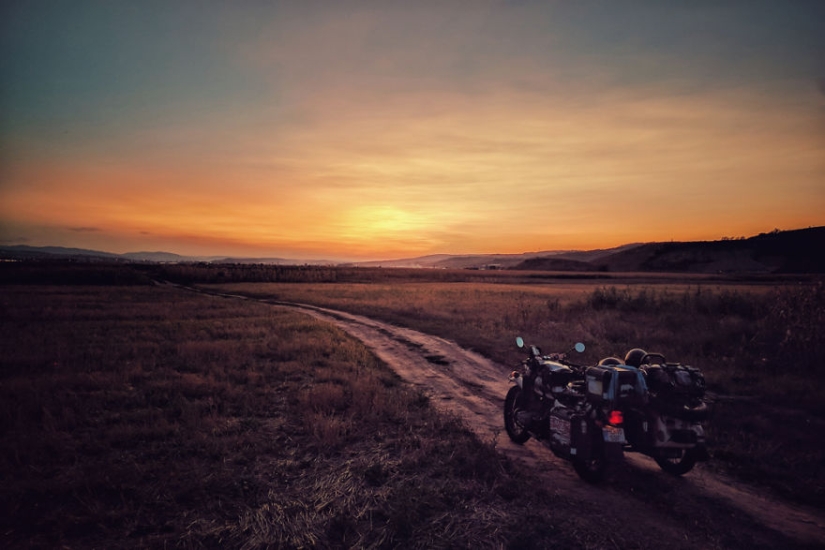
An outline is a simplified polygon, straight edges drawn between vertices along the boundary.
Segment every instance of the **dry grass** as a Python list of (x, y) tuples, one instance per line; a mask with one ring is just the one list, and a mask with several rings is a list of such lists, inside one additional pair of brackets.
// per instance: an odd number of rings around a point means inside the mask
[[(0, 287), (0, 349), (4, 350), (0, 372), (0, 467), (3, 489), (0, 499), (0, 544), (5, 548), (46, 548), (223, 547), (242, 548), (363, 547), (367, 548), (500, 547), (517, 538), (521, 516), (537, 505), (552, 506), (556, 499), (515, 475), (489, 444), (479, 442), (455, 421), (436, 414), (423, 396), (407, 388), (359, 343), (331, 327), (269, 306), (152, 287), (80, 287)], [(559, 533), (551, 525), (575, 514), (571, 509), (538, 522), (539, 533), (527, 546), (543, 547), (555, 543), (578, 547), (603, 538)]]
[[(660, 542), (628, 525), (624, 513), (607, 514), (589, 502), (572, 502), (533, 485), (496, 453), (490, 443), (476, 440), (454, 420), (437, 415), (421, 395), (407, 388), (359, 343), (327, 325), (265, 305), (146, 286), (83, 286), (0, 286), (0, 452), (0, 546), (14, 548), (229, 547), (233, 548), (364, 547), (381, 548), (482, 547), (545, 548), (658, 547)], [(623, 289), (596, 291), (601, 285), (515, 285), (420, 283), (250, 286), (243, 291), (281, 299), (318, 303), (355, 310), (451, 337), (506, 363), (520, 358), (509, 347), (515, 333), (531, 334), (554, 350), (580, 338), (591, 344), (591, 358), (621, 350), (631, 325), (662, 322), (661, 304), (694, 298), (696, 287), (660, 286), (643, 300)], [(750, 416), (717, 408), (716, 450), (749, 477), (762, 475), (765, 465), (745, 463), (747, 450), (784, 456), (805, 434), (786, 429), (788, 440), (766, 438), (776, 418)], [(818, 295), (795, 290), (767, 304), (790, 312), (776, 318), (779, 327), (796, 326), (787, 340), (766, 323), (758, 334), (764, 350), (794, 351), (794, 338), (817, 339), (805, 320), (821, 311)], [(793, 456), (785, 470), (791, 490), (806, 476), (809, 496), (819, 480), (811, 465), (821, 464), (822, 448), (815, 447)], [(728, 547), (745, 535), (722, 535), (724, 519), (708, 512), (706, 528), (686, 547)], [(690, 306), (685, 314), (726, 323), (732, 335), (754, 321), (735, 308), (730, 317), (702, 313), (703, 306)], [(75, 283), (145, 281), (109, 268), (102, 279), (91, 269), (71, 271)], [(663, 329), (652, 347), (669, 353), (677, 338)], [(718, 374), (726, 369), (693, 361), (716, 377), (719, 388), (736, 381)], [(669, 502), (673, 494), (653, 492), (651, 498)], [(41, 283), (59, 279), (58, 273), (40, 274)], [(742, 383), (756, 393), (768, 384)], [(741, 422), (758, 434), (746, 440)], [(681, 511), (664, 508), (676, 522)]]
[[(222, 290), (270, 300), (313, 304), (355, 312), (451, 338), (461, 344), (481, 351), (490, 357), (508, 365), (521, 357), (511, 344), (516, 335), (547, 345), (548, 350), (566, 349), (574, 341), (584, 341), (589, 346), (583, 360), (594, 361), (608, 355), (623, 355), (631, 346), (666, 352), (668, 357), (699, 365), (721, 387), (743, 372), (786, 370), (793, 374), (815, 374), (825, 358), (822, 337), (817, 329), (824, 317), (825, 292), (822, 283), (787, 285), (761, 285), (676, 283), (611, 286), (586, 282), (539, 285), (468, 283), (252, 284), (219, 285)], [(748, 383), (757, 384), (762, 377), (754, 376)]]
[(545, 351), (564, 351), (577, 341), (584, 341), (589, 349), (576, 360), (591, 364), (606, 356), (622, 356), (633, 346), (665, 353), (668, 358), (701, 367), (713, 392), (719, 395), (709, 433), (715, 464), (747, 480), (769, 484), (793, 500), (825, 506), (825, 472), (820, 468), (825, 455), (819, 436), (825, 428), (825, 346), (825, 289), (821, 281), (764, 285), (714, 282), (698, 285), (692, 280), (682, 283), (671, 278), (657, 284), (607, 286), (589, 280), (540, 285), (472, 283), (248, 284), (221, 285), (222, 289), (262, 298), (313, 304), (352, 311), (452, 339), (465, 347), (474, 349), (505, 365), (514, 365), (521, 357), (512, 342), (517, 334), (545, 346)]

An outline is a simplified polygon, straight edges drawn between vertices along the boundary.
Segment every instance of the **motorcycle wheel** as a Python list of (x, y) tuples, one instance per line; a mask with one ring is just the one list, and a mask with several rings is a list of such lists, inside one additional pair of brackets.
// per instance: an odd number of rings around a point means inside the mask
[(593, 429), (591, 425), (589, 431), (592, 435), (592, 447), (587, 460), (578, 457), (574, 457), (573, 464), (574, 469), (581, 479), (589, 483), (599, 483), (604, 479), (606, 470), (607, 463), (605, 453), (604, 442), (601, 430)]
[(677, 476), (681, 476), (691, 471), (696, 463), (696, 455), (693, 449), (682, 450), (681, 456), (677, 458), (655, 458), (655, 460), (662, 470), (670, 474)]
[(522, 389), (518, 386), (513, 386), (507, 393), (504, 404), (504, 419), (505, 429), (510, 439), (515, 443), (522, 444), (529, 440), (530, 435), (526, 428), (520, 425), (516, 419), (516, 413), (522, 409), (523, 405)]
[(589, 459), (585, 460), (578, 458), (574, 459), (573, 464), (574, 469), (581, 479), (589, 483), (599, 483), (604, 479), (606, 467), (606, 463), (603, 450), (600, 445), (596, 444)]

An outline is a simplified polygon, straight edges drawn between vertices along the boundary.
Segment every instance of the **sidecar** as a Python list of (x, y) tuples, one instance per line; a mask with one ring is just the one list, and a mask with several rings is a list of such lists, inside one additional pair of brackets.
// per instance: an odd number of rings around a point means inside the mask
[(647, 401), (644, 406), (631, 409), (626, 415), (626, 432), (632, 449), (652, 457), (663, 470), (674, 475), (683, 475), (692, 469), (696, 462), (709, 460), (703, 424), (709, 415), (709, 408), (703, 399), (705, 392), (705, 380), (699, 369), (676, 363), (668, 363), (662, 358), (661, 364), (642, 364), (639, 370), (644, 374), (648, 390)]

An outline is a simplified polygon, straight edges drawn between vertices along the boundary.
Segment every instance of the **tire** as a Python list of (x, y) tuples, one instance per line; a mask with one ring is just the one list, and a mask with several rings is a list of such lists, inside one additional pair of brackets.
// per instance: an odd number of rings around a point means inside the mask
[(596, 428), (592, 424), (588, 424), (588, 431), (591, 435), (591, 449), (590, 447), (589, 458), (585, 459), (577, 456), (573, 460), (573, 468), (579, 476), (581, 478), (588, 483), (599, 483), (604, 480), (607, 469), (607, 452), (601, 430)]
[(692, 470), (698, 460), (694, 449), (682, 450), (681, 456), (677, 458), (655, 458), (655, 460), (662, 470), (672, 475), (681, 476)]
[(509, 437), (514, 443), (521, 444), (525, 443), (531, 437), (526, 428), (518, 423), (516, 419), (516, 413), (522, 409), (523, 405), (522, 389), (518, 386), (513, 386), (507, 393), (504, 404), (504, 419), (505, 429)]
[(604, 458), (604, 454), (601, 449), (594, 448), (590, 459), (584, 460), (577, 458), (573, 460), (573, 468), (582, 479), (589, 483), (600, 483), (604, 478), (604, 473), (607, 468), (607, 463)]

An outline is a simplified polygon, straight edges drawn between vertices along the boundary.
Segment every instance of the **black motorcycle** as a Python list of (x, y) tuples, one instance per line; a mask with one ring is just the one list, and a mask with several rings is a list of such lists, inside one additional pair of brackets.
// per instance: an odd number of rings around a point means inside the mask
[[(614, 408), (612, 401), (602, 399), (604, 391), (588, 378), (588, 369), (567, 360), (567, 353), (544, 355), (537, 346), (529, 346), (529, 358), (522, 362), (521, 369), (513, 371), (509, 378), (513, 385), (505, 396), (504, 417), (505, 428), (511, 440), (521, 445), (532, 436), (551, 449), (554, 454), (572, 463), (579, 476), (591, 483), (602, 479), (609, 464), (622, 458), (622, 449), (626, 442), (621, 411)], [(578, 342), (573, 349), (581, 354), (586, 347)], [(597, 398), (589, 392), (589, 387), (599, 390)], [(516, 339), (518, 347), (524, 348), (523, 338)]]
[[(632, 349), (625, 359), (607, 358), (595, 366), (585, 367), (568, 361), (565, 354), (543, 355), (538, 347), (530, 345), (528, 358), (522, 362), (521, 369), (513, 371), (508, 379), (515, 384), (507, 393), (504, 405), (505, 428), (511, 440), (520, 444), (533, 437), (550, 448), (554, 454), (572, 463), (576, 472), (586, 481), (596, 482), (602, 479), (608, 466), (623, 459), (624, 450), (639, 452), (652, 457), (664, 471), (680, 476), (691, 470), (697, 461), (708, 460), (702, 423), (707, 417), (708, 410), (704, 400), (704, 379), (698, 369), (667, 362), (662, 355)], [(583, 353), (585, 346), (579, 343), (573, 349)], [(516, 344), (523, 349), (524, 341), (519, 337)]]

